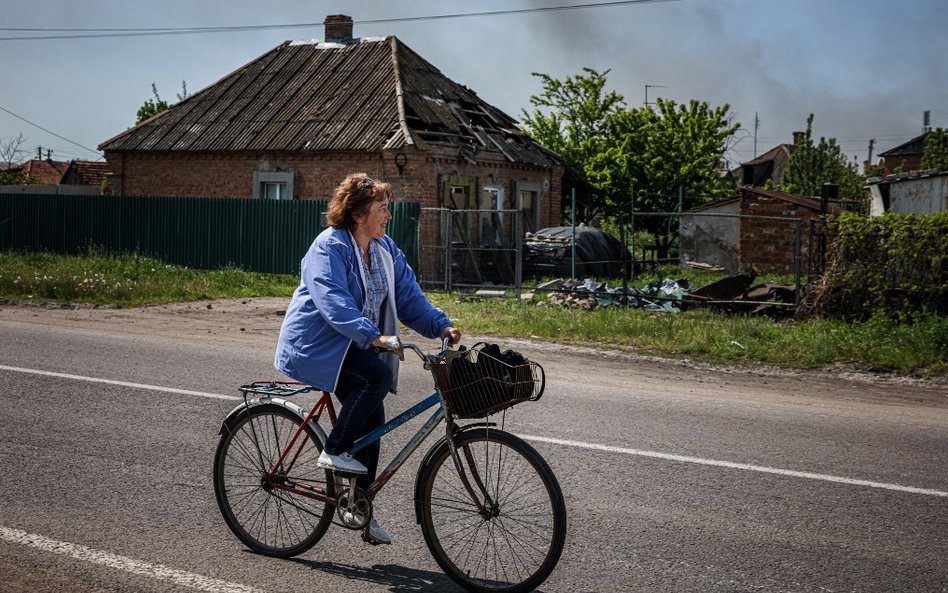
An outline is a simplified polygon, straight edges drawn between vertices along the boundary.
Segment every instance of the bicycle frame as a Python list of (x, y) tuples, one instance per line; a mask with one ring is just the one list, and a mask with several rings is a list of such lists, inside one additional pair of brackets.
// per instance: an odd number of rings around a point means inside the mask
[[(353, 453), (379, 440), (385, 435), (431, 408), (437, 406), (435, 412), (396, 455), (364, 493), (371, 500), (433, 431), (445, 416), (440, 394), (435, 392), (374, 431), (358, 439), (352, 449)], [(329, 497), (323, 489), (300, 483), (288, 483), (278, 477), (288, 475), (308, 440), (304, 427), (312, 421), (317, 424), (325, 411), (331, 425), (334, 426), (337, 419), (334, 406), (329, 392), (323, 391), (321, 396), (307, 415), (283, 450), (278, 460), (269, 470), (268, 480), (274, 489), (290, 492), (335, 505), (336, 499)], [(303, 441), (298, 443), (302, 435)]]
[[(468, 451), (464, 452), (475, 484), (483, 498), (479, 497), (468, 477), (452, 438), (456, 428), (453, 419), (446, 416), (443, 396), (436, 391), (424, 399), (355, 442), (350, 452), (354, 453), (379, 440), (385, 435), (431, 408), (438, 406), (431, 416), (408, 441), (363, 493), (371, 501), (397, 471), (435, 429), (442, 419), (447, 418), (447, 440), (452, 458), (461, 480), (471, 498), (482, 514), (490, 512), (493, 502), (477, 471)], [(307, 414), (273, 467), (269, 469), (267, 481), (272, 488), (297, 494), (331, 504), (336, 504), (337, 500), (328, 496), (323, 489), (306, 484), (287, 482), (285, 478), (302, 452), (309, 438), (305, 433), (305, 427), (311, 422), (317, 425), (325, 410), (330, 423), (333, 427), (337, 420), (335, 409), (329, 392), (323, 390), (320, 398)], [(278, 382), (282, 387), (299, 386), (290, 393), (295, 394), (311, 391), (308, 385), (297, 382)], [(427, 365), (432, 359), (413, 344), (406, 344), (402, 347), (415, 351)], [(290, 458), (292, 452), (301, 435), (304, 439)], [(446, 338), (442, 343), (442, 352), (447, 349), (448, 342)]]

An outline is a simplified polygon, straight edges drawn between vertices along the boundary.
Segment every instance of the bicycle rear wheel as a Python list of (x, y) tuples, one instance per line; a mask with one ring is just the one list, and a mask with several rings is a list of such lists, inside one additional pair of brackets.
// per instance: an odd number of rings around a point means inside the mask
[(489, 496), (482, 513), (470, 496), (457, 471), (446, 442), (429, 457), (429, 461), (421, 470), (421, 525), (424, 538), (437, 563), (450, 578), (466, 589), (478, 593), (519, 593), (535, 589), (550, 575), (557, 563), (565, 543), (567, 518), (565, 504), (558, 482), (545, 460), (529, 444), (509, 433), (488, 428), (466, 430), (455, 437), (460, 459), (471, 485), (483, 504), (482, 488)]
[(327, 503), (299, 494), (305, 488), (317, 488), (330, 497), (336, 496), (331, 472), (317, 467), (317, 460), (322, 450), (322, 444), (314, 430), (307, 425), (280, 469), (271, 479), (270, 472), (302, 422), (300, 417), (283, 407), (274, 404), (254, 406), (242, 413), (226, 426), (219, 442), (214, 461), (214, 487), (218, 504), (225, 521), (234, 534), (254, 552), (275, 557), (291, 557), (307, 551), (324, 535), (331, 523), (334, 508)]

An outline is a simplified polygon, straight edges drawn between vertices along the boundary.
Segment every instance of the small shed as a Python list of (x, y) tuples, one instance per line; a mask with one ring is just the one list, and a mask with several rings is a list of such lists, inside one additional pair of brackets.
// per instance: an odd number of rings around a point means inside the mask
[(867, 182), (870, 193), (870, 216), (878, 216), (888, 212), (899, 214), (931, 214), (948, 211), (948, 171), (926, 170), (890, 175), (884, 178), (870, 178)]
[(819, 234), (810, 231), (817, 225), (821, 228), (824, 213), (821, 199), (798, 196), (779, 191), (745, 187), (740, 190), (740, 212), (742, 216), (740, 227), (740, 260), (742, 270), (756, 269), (761, 271), (792, 273), (796, 270), (798, 252), (800, 256), (801, 271), (808, 269), (810, 253), (810, 236)]

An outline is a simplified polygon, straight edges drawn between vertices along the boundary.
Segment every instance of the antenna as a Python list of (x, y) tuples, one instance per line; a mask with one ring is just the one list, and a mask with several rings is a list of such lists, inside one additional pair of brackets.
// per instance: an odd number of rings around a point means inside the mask
[(646, 84), (645, 87), (645, 100), (644, 105), (647, 106), (651, 104), (653, 104), (648, 101), (648, 89), (651, 88), (668, 88), (668, 86), (662, 85), (654, 85)]

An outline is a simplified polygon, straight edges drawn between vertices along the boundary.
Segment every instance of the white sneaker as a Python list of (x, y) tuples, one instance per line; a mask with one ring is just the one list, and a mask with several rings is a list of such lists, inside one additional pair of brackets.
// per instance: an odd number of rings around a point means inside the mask
[(367, 469), (364, 465), (347, 453), (342, 453), (338, 455), (332, 455), (323, 450), (317, 461), (317, 467), (345, 474), (367, 474)]
[(373, 517), (363, 531), (363, 540), (373, 545), (384, 544), (391, 544), (392, 540), (391, 535), (383, 528), (379, 524)]

